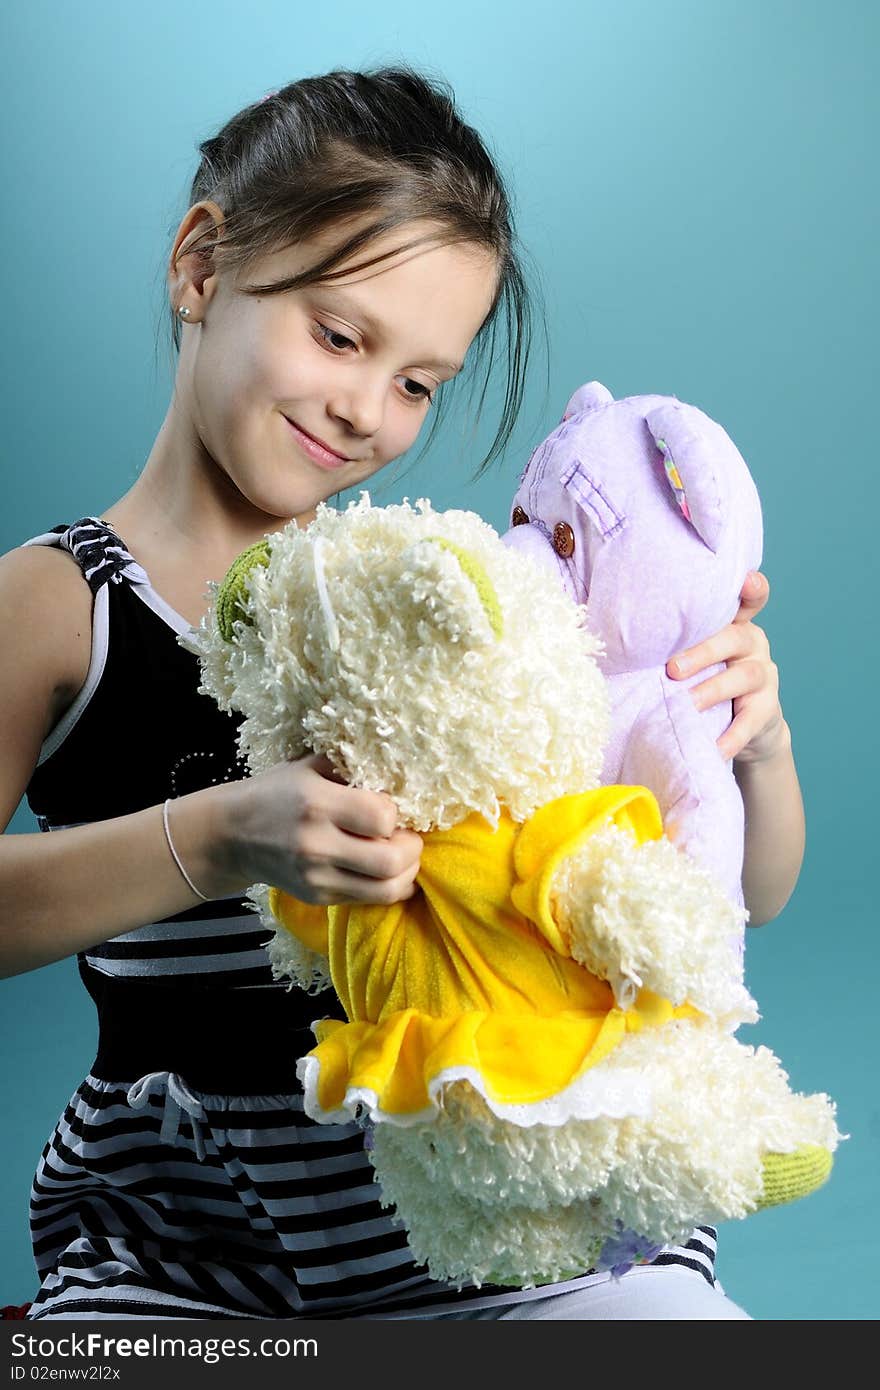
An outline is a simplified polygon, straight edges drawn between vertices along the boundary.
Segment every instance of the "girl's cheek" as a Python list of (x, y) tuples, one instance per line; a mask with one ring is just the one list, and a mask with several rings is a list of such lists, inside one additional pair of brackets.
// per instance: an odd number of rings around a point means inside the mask
[(429, 411), (424, 408), (419, 409), (402, 402), (397, 407), (398, 414), (395, 425), (398, 446), (397, 453), (403, 452), (414, 444), (421, 432), (429, 416)]

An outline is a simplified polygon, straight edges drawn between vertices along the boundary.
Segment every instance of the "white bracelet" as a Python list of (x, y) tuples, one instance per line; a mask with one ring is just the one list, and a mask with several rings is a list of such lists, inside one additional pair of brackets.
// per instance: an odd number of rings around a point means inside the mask
[(205, 902), (213, 900), (201, 892), (192, 881), (184, 867), (173, 845), (169, 826), (168, 815), (169, 798), (164, 802), (162, 815), (164, 831), (168, 847), (181, 874), (194, 894)]

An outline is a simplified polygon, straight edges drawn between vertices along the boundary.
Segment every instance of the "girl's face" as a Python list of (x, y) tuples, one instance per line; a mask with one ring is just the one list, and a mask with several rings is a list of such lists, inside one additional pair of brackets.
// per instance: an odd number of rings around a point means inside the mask
[[(490, 309), (497, 287), (498, 265), (489, 252), (472, 244), (442, 245), (432, 241), (334, 281), (279, 294), (254, 296), (238, 293), (221, 267), (201, 283), (182, 279), (174, 304), (187, 303), (194, 317), (184, 326), (177, 394), (187, 405), (202, 461), (215, 463), (243, 501), (273, 517), (310, 519), (318, 502), (366, 479), (411, 447), (429, 413), (431, 395), (460, 369), (469, 346)], [(266, 256), (247, 273), (247, 284), (270, 282), (299, 273), (328, 252), (339, 231)], [(439, 227), (419, 222), (378, 238), (358, 255), (369, 259)]]

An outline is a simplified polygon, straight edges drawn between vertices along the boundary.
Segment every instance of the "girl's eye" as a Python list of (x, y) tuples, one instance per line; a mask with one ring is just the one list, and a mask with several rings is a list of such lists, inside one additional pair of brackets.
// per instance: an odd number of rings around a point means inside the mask
[[(332, 352), (340, 354), (345, 352), (349, 348), (357, 348), (357, 344), (341, 333), (320, 322), (316, 321), (314, 326), (318, 340)], [(402, 377), (401, 379), (404, 384), (404, 395), (409, 399), (415, 402), (427, 401), (430, 405), (433, 400), (433, 392), (423, 384), (410, 378)]]
[(316, 321), (315, 327), (321, 339), (332, 351), (343, 351), (348, 347), (356, 347), (355, 343), (344, 335)]
[[(425, 400), (430, 404), (433, 400), (433, 392), (427, 387), (413, 379), (404, 377), (402, 380), (405, 386), (405, 394), (415, 401), (420, 401)], [(412, 391), (410, 388), (416, 388)]]

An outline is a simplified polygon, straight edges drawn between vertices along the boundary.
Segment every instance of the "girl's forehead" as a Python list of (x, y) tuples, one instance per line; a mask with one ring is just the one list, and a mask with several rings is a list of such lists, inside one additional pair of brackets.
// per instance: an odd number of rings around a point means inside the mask
[[(428, 337), (419, 332), (419, 360), (448, 372), (459, 371), (469, 344), (488, 313), (496, 294), (499, 271), (497, 259), (488, 248), (464, 241), (448, 241), (448, 230), (437, 224), (409, 223), (380, 234), (332, 269), (332, 278), (303, 285), (300, 292), (353, 328), (372, 334), (378, 340), (411, 339), (415, 314)], [(272, 253), (259, 268), (260, 279), (284, 280), (307, 270), (347, 239), (337, 230)]]
[[(487, 267), (495, 264), (495, 257), (489, 249), (474, 243), (455, 239), (455, 233), (445, 224), (431, 219), (417, 219), (370, 236), (367, 242), (332, 267), (333, 284), (351, 284), (374, 278), (408, 261), (426, 256), (429, 252), (443, 247), (454, 248), (461, 258), (484, 262)], [(332, 225), (311, 236), (268, 253), (264, 259), (287, 276), (302, 273), (339, 249), (359, 233), (375, 223), (375, 217), (361, 217)]]

